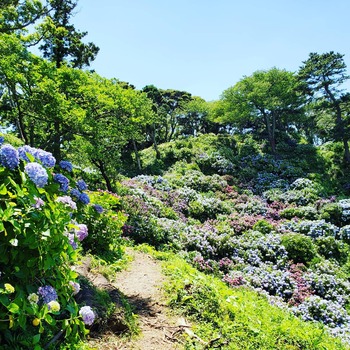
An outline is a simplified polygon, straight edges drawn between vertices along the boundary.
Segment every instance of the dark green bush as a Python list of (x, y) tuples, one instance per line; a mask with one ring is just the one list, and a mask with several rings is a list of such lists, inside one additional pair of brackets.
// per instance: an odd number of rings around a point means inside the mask
[(341, 220), (342, 212), (341, 208), (340, 207), (337, 203), (326, 203), (320, 210), (320, 214), (321, 218), (338, 226), (341, 226), (342, 222)]
[(306, 236), (302, 234), (294, 233), (290, 233), (282, 236), (281, 241), (282, 244), (285, 248), (287, 250), (289, 259), (293, 260), (294, 263), (300, 263), (309, 264), (317, 255), (316, 248), (311, 238)]
[(274, 226), (270, 223), (263, 219), (261, 219), (254, 224), (252, 228), (253, 230), (258, 231), (262, 233), (267, 234), (272, 233), (270, 232), (274, 230)]
[(311, 206), (303, 206), (301, 207), (293, 207), (287, 208), (282, 211), (281, 210), (280, 216), (287, 219), (291, 219), (295, 217), (299, 218), (304, 219), (312, 220), (317, 219), (318, 215), (316, 208), (315, 208)]
[(338, 240), (331, 236), (328, 236), (324, 237), (318, 237), (315, 241), (317, 248), (318, 253), (328, 259), (333, 258), (342, 263), (345, 263), (347, 258), (348, 252), (348, 245)]

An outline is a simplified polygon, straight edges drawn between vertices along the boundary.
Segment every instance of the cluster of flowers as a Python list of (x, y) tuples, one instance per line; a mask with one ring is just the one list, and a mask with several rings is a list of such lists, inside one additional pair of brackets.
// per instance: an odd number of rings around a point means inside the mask
[(338, 204), (341, 209), (342, 213), (342, 221), (347, 222), (349, 222), (350, 218), (350, 199), (343, 199), (338, 201)]
[[(56, 165), (56, 160), (50, 152), (28, 146), (24, 146), (17, 149), (11, 145), (7, 144), (2, 144), (0, 148), (0, 165), (12, 171), (16, 170), (17, 168), (24, 169), (28, 183), (32, 182), (37, 188), (44, 188), (48, 183), (51, 178), (59, 185), (59, 191), (63, 193), (55, 199), (56, 203), (60, 203), (71, 211), (71, 217), (73, 218), (73, 211), (78, 210), (78, 202), (84, 205), (90, 204), (90, 198), (85, 192), (89, 186), (82, 180), (77, 181), (74, 188), (71, 188), (69, 178), (60, 173), (56, 173), (51, 177), (50, 173)], [(59, 296), (56, 291), (52, 286), (46, 285), (38, 288), (37, 293), (33, 293), (28, 296), (28, 300), (31, 304), (40, 306), (46, 305), (49, 311), (53, 313), (59, 313), (61, 308), (59, 301)], [(88, 230), (87, 225), (78, 223), (72, 219), (71, 224), (67, 226), (70, 231), (62, 233), (67, 236), (72, 247), (77, 249), (77, 243), (86, 238), (88, 234)], [(90, 325), (94, 322), (95, 314), (90, 306), (85, 306), (80, 309), (79, 314), (86, 325)], [(34, 201), (33, 207), (39, 211), (46, 205), (46, 198), (44, 193), (42, 197), (34, 197)], [(73, 165), (69, 162), (64, 160), (59, 163), (59, 167), (64, 171), (71, 173), (73, 170)], [(70, 284), (73, 296), (79, 292), (80, 288), (78, 283), (71, 281)], [(5, 289), (7, 293), (14, 292), (14, 288), (9, 284), (5, 284)], [(99, 213), (103, 213), (103, 208), (99, 205), (93, 205), (94, 209)], [(0, 145), (4, 140), (0, 139)], [(21, 161), (24, 163), (22, 168)]]
[[(168, 189), (157, 188), (157, 177), (139, 177), (133, 184), (133, 193), (129, 200), (140, 200), (137, 212), (140, 220), (148, 221), (150, 215), (157, 217), (156, 223), (161, 230), (169, 234), (172, 246), (185, 251), (194, 265), (201, 270), (212, 273), (219, 273), (222, 279), (233, 287), (243, 284), (267, 295), (273, 303), (288, 309), (307, 320), (317, 320), (332, 328), (334, 334), (350, 338), (347, 308), (350, 303), (350, 289), (345, 280), (330, 272), (329, 268), (322, 269), (314, 266), (308, 270), (303, 264), (293, 264), (282, 242), (282, 236), (291, 232), (311, 237), (318, 250), (325, 237), (337, 240), (350, 240), (350, 225), (346, 225), (350, 219), (350, 200), (342, 200), (338, 202), (341, 209), (343, 226), (339, 227), (324, 220), (319, 220), (321, 216), (319, 190), (311, 180), (305, 178), (286, 163), (261, 156), (246, 158), (245, 163), (247, 171), (252, 164), (256, 170), (254, 184), (254, 190), (277, 186), (261, 196), (254, 196), (252, 192), (239, 190), (229, 185), (225, 178), (205, 176), (198, 171), (189, 171), (179, 176), (166, 176)], [(182, 220), (176, 220), (159, 217), (161, 205), (171, 207)], [(210, 220), (202, 221), (201, 217), (194, 216), (196, 210), (203, 210), (204, 215), (214, 212)], [(289, 186), (273, 174), (287, 174)], [(218, 208), (227, 208), (231, 210), (229, 215)], [(303, 219), (286, 221), (295, 216)], [(266, 225), (260, 225), (258, 221), (264, 221)], [(211, 191), (210, 195), (203, 194), (206, 191)], [(328, 252), (328, 257), (334, 256)], [(264, 230), (267, 225), (270, 229)], [(217, 203), (221, 204), (215, 209)]]
[(304, 234), (313, 238), (329, 236), (338, 237), (340, 229), (334, 224), (328, 223), (324, 220), (304, 220), (296, 222), (297, 221), (292, 221), (294, 220), (281, 224), (280, 229), (282, 231), (289, 231), (296, 232)]
[(234, 169), (234, 165), (231, 161), (226, 158), (221, 154), (217, 152), (214, 152), (209, 155), (207, 153), (203, 152), (203, 153), (199, 154), (198, 159), (197, 157), (196, 161), (200, 168), (206, 168), (216, 172), (221, 175), (233, 173)]
[[(38, 288), (37, 293), (32, 293), (28, 296), (28, 300), (31, 304), (46, 305), (49, 311), (55, 313), (59, 313), (61, 307), (58, 301), (57, 302), (58, 296), (56, 291), (51, 285), (46, 285)], [(84, 306), (79, 309), (79, 314), (82, 318), (84, 324), (88, 325), (92, 325), (96, 317), (94, 312), (90, 306)], [(79, 293), (80, 289), (80, 285), (76, 282), (70, 280), (70, 286), (72, 290), (72, 294), (75, 295)]]

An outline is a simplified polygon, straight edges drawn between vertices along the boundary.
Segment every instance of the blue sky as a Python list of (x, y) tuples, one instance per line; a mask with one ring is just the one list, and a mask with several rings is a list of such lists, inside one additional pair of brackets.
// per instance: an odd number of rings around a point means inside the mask
[(99, 74), (108, 78), (114, 78), (132, 83), (139, 89), (151, 83), (161, 89), (175, 89), (187, 91), (208, 101), (219, 99), (222, 92), (237, 82), (244, 76), (248, 76), (257, 70), (264, 70), (275, 67), (296, 72), (311, 51), (321, 53), (333, 51), (343, 54), (350, 73), (350, 0), (342, 0), (175, 0), (79, 0), (76, 15), (72, 20), (79, 31), (88, 31), (87, 40), (93, 42), (100, 47), (100, 52), (91, 67)]

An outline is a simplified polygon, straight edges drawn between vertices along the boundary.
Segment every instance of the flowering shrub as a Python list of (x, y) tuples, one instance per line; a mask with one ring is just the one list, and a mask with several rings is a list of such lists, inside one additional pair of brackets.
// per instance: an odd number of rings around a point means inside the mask
[[(182, 253), (196, 268), (209, 274), (215, 274), (233, 288), (243, 285), (265, 294), (270, 302), (291, 311), (307, 320), (323, 322), (326, 329), (350, 343), (350, 334), (347, 321), (350, 302), (349, 298), (350, 292), (347, 281), (349, 268), (350, 216), (350, 199), (344, 199), (336, 203), (335, 197), (321, 198), (322, 188), (315, 182), (304, 177), (303, 170), (294, 167), (289, 162), (252, 152), (243, 156), (239, 154), (231, 158), (222, 156), (218, 161), (222, 166), (208, 164), (214, 161), (211, 151), (206, 149), (199, 153), (195, 163), (177, 162), (170, 171), (161, 176), (141, 176), (122, 182), (128, 189), (123, 191), (121, 202), (129, 217), (123, 228), (124, 234), (138, 242), (147, 242), (159, 247), (164, 245)], [(190, 292), (190, 287), (183, 292)], [(225, 173), (230, 175), (218, 176)]]
[(76, 258), (76, 249), (88, 234), (87, 226), (80, 222), (75, 221), (83, 204), (77, 204), (68, 196), (61, 196), (60, 191), (68, 192), (70, 181), (65, 175), (51, 173), (56, 159), (49, 153), (42, 150), (26, 146), (17, 149), (12, 146), (5, 144), (0, 147), (0, 209), (2, 220), (0, 224), (0, 321), (1, 344), (14, 348), (20, 344), (21, 349), (42, 349), (61, 329), (65, 334), (66, 341), (74, 342), (87, 332), (83, 320), (79, 314), (79, 307), (72, 292), (72, 284), (78, 290), (77, 275), (70, 267)]
[(105, 191), (98, 191), (96, 192), (90, 192), (89, 197), (94, 204), (85, 206), (81, 214), (82, 219), (86, 225), (89, 233), (87, 237), (81, 242), (83, 249), (92, 253), (102, 255), (111, 252), (117, 252), (121, 242), (122, 232), (122, 228), (128, 217), (118, 209), (121, 205), (120, 197), (112, 193)]
[(297, 222), (293, 221), (289, 221), (288, 223), (281, 225), (281, 230), (287, 230), (304, 234), (313, 238), (321, 237), (326, 236), (331, 236), (335, 237), (339, 235), (339, 228), (333, 224), (325, 222), (325, 220), (304, 220)]

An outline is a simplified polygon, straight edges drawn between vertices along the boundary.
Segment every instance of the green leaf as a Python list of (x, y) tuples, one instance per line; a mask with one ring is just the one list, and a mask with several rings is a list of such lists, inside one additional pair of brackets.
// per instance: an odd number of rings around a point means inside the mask
[(7, 189), (5, 184), (2, 184), (0, 187), (0, 195), (6, 195), (7, 193)]
[(2, 221), (8, 221), (9, 217), (10, 219), (13, 214), (13, 210), (10, 206), (10, 208), (8, 208), (3, 212)]
[(20, 326), (24, 331), (26, 328), (26, 315), (23, 313), (19, 315), (19, 319), (18, 320)]
[(33, 336), (32, 344), (34, 345), (39, 343), (41, 336), (41, 334), (36, 334), (38, 335)]
[(45, 317), (45, 321), (49, 324), (51, 325), (55, 325), (56, 323), (55, 319), (53, 319), (51, 315), (47, 314)]
[(13, 302), (14, 303), (9, 304), (7, 308), (10, 312), (16, 314), (20, 312), (20, 308), (17, 304)]

